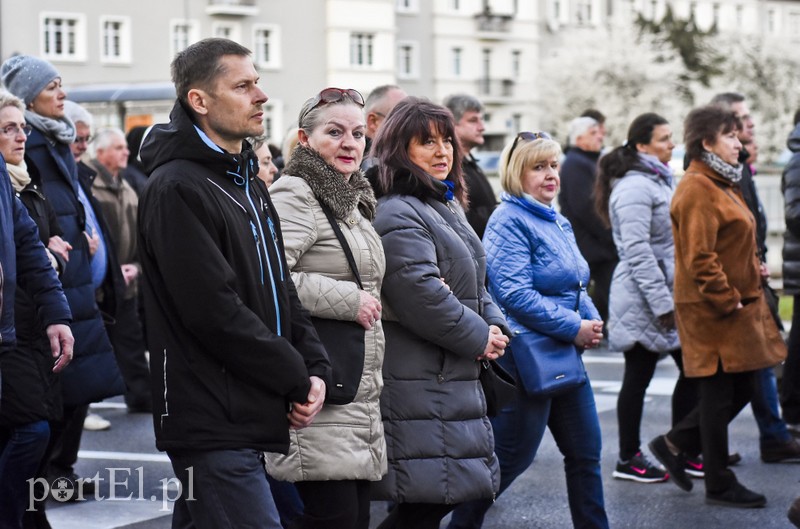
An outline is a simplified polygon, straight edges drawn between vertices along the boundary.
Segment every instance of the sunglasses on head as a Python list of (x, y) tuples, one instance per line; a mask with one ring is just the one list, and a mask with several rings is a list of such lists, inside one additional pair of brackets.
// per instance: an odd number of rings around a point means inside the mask
[(317, 94), (313, 100), (313, 104), (301, 115), (299, 121), (302, 122), (306, 115), (317, 107), (328, 104), (335, 103), (342, 101), (345, 97), (348, 98), (356, 104), (363, 108), (365, 101), (361, 93), (353, 89), (343, 89), (330, 87), (323, 90)]
[(527, 141), (533, 141), (538, 139), (542, 139), (551, 140), (551, 136), (545, 132), (532, 132), (522, 131), (524, 132), (519, 132), (515, 138), (508, 155), (509, 161), (520, 139)]

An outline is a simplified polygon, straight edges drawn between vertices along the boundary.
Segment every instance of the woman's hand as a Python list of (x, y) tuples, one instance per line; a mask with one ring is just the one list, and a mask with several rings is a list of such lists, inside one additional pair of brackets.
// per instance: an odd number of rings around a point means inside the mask
[(382, 307), (381, 306), (380, 301), (366, 291), (361, 290), (360, 293), (361, 300), (359, 310), (355, 320), (367, 330), (371, 330), (375, 322), (380, 319)]
[(659, 324), (666, 330), (674, 330), (676, 327), (675, 316), (674, 311), (671, 311), (658, 317)]
[(603, 322), (598, 320), (581, 320), (580, 328), (574, 342), (579, 348), (588, 349), (597, 347), (602, 339), (602, 334)]
[(490, 325), (487, 345), (483, 354), (478, 357), (478, 360), (495, 360), (504, 354), (504, 351), (509, 341), (509, 338), (503, 334), (500, 328), (495, 325)]
[(64, 240), (59, 236), (53, 236), (48, 239), (48, 243), (47, 247), (53, 254), (57, 254), (63, 258), (65, 262), (69, 262), (69, 251), (72, 250), (72, 246), (68, 242)]

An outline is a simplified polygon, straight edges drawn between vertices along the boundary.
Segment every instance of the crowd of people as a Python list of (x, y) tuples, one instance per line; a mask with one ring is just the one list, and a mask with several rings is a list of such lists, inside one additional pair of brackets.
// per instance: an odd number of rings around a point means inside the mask
[[(175, 475), (194, 495), (177, 499), (172, 527), (369, 529), (371, 500), (388, 500), (389, 512), (379, 527), (436, 529), (451, 512), (450, 529), (481, 527), (487, 510), (532, 463), (548, 428), (563, 456), (570, 514), (575, 528), (608, 528), (601, 471), (601, 429), (594, 394), (580, 354), (603, 344), (624, 355), (625, 373), (618, 398), (619, 454), (612, 477), (646, 484), (670, 480), (687, 492), (693, 488), (692, 477), (704, 478), (706, 503), (731, 507), (764, 507), (766, 497), (740, 484), (731, 468), (739, 455), (729, 452), (727, 426), (747, 403), (752, 403), (764, 463), (800, 461), (800, 114), (788, 147), (795, 153), (784, 174), (788, 233), (784, 249), (784, 292), (795, 297), (788, 357), (779, 394), (773, 368), (788, 356), (766, 264), (766, 219), (754, 184), (755, 128), (744, 97), (732, 91), (690, 111), (684, 123), (686, 171), (678, 184), (668, 163), (673, 158), (673, 125), (652, 111), (635, 117), (622, 146), (604, 149), (604, 116), (595, 109), (571, 121), (565, 149), (546, 132), (520, 132), (502, 150), (499, 167), (500, 199), (470, 151), (484, 143), (483, 105), (475, 96), (454, 93), (441, 104), (410, 95), (394, 84), (375, 88), (366, 99), (356, 89), (328, 87), (309, 97), (282, 150), (264, 139), (263, 106), (267, 99), (247, 48), (227, 39), (204, 39), (177, 54), (170, 67), (177, 97), (168, 124), (96, 131), (87, 110), (67, 100), (58, 71), (49, 62), (32, 56), (17, 55), (1, 64), (0, 91), (0, 528), (49, 528), (44, 501), (28, 509), (28, 481), (70, 477), (88, 495), (96, 484), (74, 472), (83, 428), (109, 428), (108, 420), (88, 415), (88, 404), (121, 394), (130, 413), (153, 413), (156, 445), (169, 456)], [(672, 423), (647, 445), (656, 463), (646, 455), (640, 438), (645, 394), (659, 360), (671, 355), (680, 372), (672, 398)], [(517, 383), (509, 398), (498, 398), (501, 374)], [(788, 518), (800, 528), (800, 502), (794, 502)]]

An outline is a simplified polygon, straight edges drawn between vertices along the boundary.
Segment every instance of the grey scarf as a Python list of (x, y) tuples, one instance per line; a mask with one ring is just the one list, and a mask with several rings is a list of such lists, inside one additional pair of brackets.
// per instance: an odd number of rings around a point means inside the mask
[(377, 204), (372, 187), (364, 176), (361, 170), (352, 173), (348, 181), (333, 167), (322, 159), (318, 152), (299, 144), (293, 152), (289, 161), (284, 169), (283, 174), (301, 177), (308, 183), (317, 199), (328, 206), (336, 218), (343, 220), (349, 217), (353, 210), (358, 207), (362, 215), (370, 221), (374, 219)]
[(738, 183), (742, 177), (742, 165), (733, 166), (724, 161), (717, 155), (707, 151), (703, 151), (700, 156), (701, 161), (705, 163), (713, 170), (728, 180), (734, 183)]
[(75, 127), (71, 120), (65, 116), (58, 119), (54, 119), (42, 116), (30, 110), (25, 110), (25, 116), (26, 122), (44, 134), (48, 139), (68, 145), (74, 142), (76, 134)]

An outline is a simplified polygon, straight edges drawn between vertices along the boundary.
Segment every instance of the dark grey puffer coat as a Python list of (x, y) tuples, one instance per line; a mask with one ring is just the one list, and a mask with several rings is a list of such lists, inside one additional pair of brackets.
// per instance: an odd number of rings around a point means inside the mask
[(784, 196), (786, 231), (784, 235), (783, 258), (783, 281), (784, 293), (788, 295), (800, 295), (800, 125), (799, 123), (788, 137), (787, 146), (793, 153), (783, 172), (782, 181), (782, 189)]
[(401, 175), (396, 192), (380, 199), (375, 224), (376, 231), (381, 235), (387, 262), (382, 292), (386, 346), (383, 372), (384, 382), (381, 404), (389, 461), (389, 473), (375, 488), (377, 497), (402, 502), (454, 504), (474, 499), (494, 497), (499, 485), (499, 466), (495, 456), (492, 428), (486, 414), (485, 398), (478, 380), (479, 364), (476, 359), (486, 348), (490, 324), (499, 325), (506, 333), (505, 321), (499, 309), (491, 300), (484, 287), (486, 261), (484, 249), (456, 202), (445, 200), (445, 185), (435, 181), (436, 192), (415, 190), (415, 195), (403, 194), (404, 183)]

